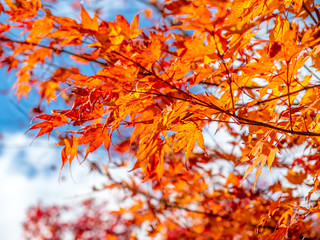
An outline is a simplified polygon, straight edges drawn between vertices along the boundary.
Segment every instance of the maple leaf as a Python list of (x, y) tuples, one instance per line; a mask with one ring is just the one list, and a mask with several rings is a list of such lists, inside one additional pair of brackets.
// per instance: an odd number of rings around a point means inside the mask
[(68, 117), (67, 117), (64, 115), (57, 113), (54, 110), (51, 115), (44, 114), (36, 116), (36, 118), (40, 119), (45, 120), (45, 121), (38, 123), (35, 124), (28, 129), (27, 132), (33, 129), (36, 129), (41, 128), (35, 138), (36, 138), (47, 133), (48, 133), (49, 136), (50, 134), (55, 128), (68, 123)]
[(35, 21), (30, 32), (29, 36), (27, 40), (33, 43), (39, 43), (43, 37), (44, 37), (52, 31), (53, 27), (53, 22), (50, 18), (46, 17), (44, 18), (35, 20)]
[(70, 138), (65, 138), (56, 144), (56, 145), (65, 146), (61, 152), (62, 164), (61, 169), (62, 169), (67, 161), (68, 161), (70, 165), (75, 156), (78, 160), (77, 146), (78, 148), (78, 139), (74, 136), (72, 134)]
[(270, 41), (273, 42), (284, 42), (286, 38), (286, 33), (289, 31), (290, 27), (290, 23), (285, 19), (280, 16), (278, 17), (277, 17), (275, 21), (275, 25), (270, 35)]
[(109, 149), (110, 143), (110, 137), (107, 131), (107, 128), (104, 128), (102, 124), (98, 124), (95, 126), (89, 126), (85, 127), (78, 132), (82, 134), (79, 138), (78, 141), (79, 144), (88, 144), (89, 142), (89, 146), (87, 147), (84, 159), (86, 159), (89, 153), (93, 152), (94, 151), (99, 148), (102, 144), (103, 142), (106, 149)]
[(81, 11), (82, 25), (84, 29), (92, 30), (93, 31), (97, 31), (99, 27), (98, 21), (97, 18), (96, 14), (92, 20), (91, 18), (87, 12), (83, 7), (81, 4)]
[(56, 81), (53, 79), (54, 80), (45, 81), (40, 84), (38, 88), (39, 88), (41, 97), (43, 99), (45, 97), (48, 103), (53, 99), (55, 98), (55, 93), (58, 89), (59, 85), (58, 81)]
[(177, 152), (181, 151), (181, 150), (185, 149), (186, 153), (185, 154), (185, 162), (188, 160), (191, 153), (196, 143), (197, 142), (200, 148), (204, 151), (205, 151), (204, 141), (203, 136), (200, 129), (199, 128), (196, 124), (191, 122), (191, 123), (184, 124), (180, 126), (176, 126), (170, 130), (178, 132), (174, 134), (169, 138), (167, 140), (168, 144), (172, 143), (172, 151)]

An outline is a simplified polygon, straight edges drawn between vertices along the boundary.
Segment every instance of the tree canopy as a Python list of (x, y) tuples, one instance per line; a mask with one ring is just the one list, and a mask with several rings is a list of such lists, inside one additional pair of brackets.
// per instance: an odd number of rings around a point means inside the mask
[[(94, 191), (119, 191), (117, 201), (121, 207), (110, 210), (104, 208), (108, 203), (102, 204), (91, 199), (82, 203), (83, 215), (66, 222), (61, 216), (77, 206), (37, 206), (29, 210), (24, 227), (26, 239), (62, 239), (67, 233), (78, 239), (143, 239), (147, 238), (177, 239), (320, 239), (318, 186), (320, 169), (320, 78), (317, 74), (320, 69), (320, 19), (319, 4), (310, 0), (157, 0), (145, 1), (146, 9), (136, 14), (130, 21), (118, 14), (113, 21), (104, 20), (99, 9), (88, 11), (76, 0), (73, 6), (80, 16), (76, 19), (56, 14), (53, 7), (60, 1), (50, 0), (5, 0), (6, 4), (0, 5), (1, 16), (0, 29), (0, 64), (17, 75), (14, 87), (18, 100), (36, 90), (40, 100), (31, 111), (35, 118), (28, 134), (38, 130), (36, 137), (53, 134), (61, 148), (62, 168), (76, 160), (90, 162), (92, 170), (106, 176), (104, 186), (95, 187)], [(130, 171), (123, 179), (117, 180), (111, 169), (129, 167)], [(90, 155), (99, 152), (100, 161), (90, 161)], [(141, 18), (146, 18), (149, 24), (142, 28)], [(87, 70), (90, 65), (92, 73)]]

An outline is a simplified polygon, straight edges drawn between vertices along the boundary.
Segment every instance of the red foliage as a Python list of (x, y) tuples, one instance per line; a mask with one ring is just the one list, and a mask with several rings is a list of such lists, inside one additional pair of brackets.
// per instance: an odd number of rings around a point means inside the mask
[[(78, 1), (73, 6), (79, 8), (79, 19), (56, 15), (54, 9), (56, 1), (24, 0), (6, 0), (6, 5), (0, 5), (4, 21), (0, 23), (0, 64), (16, 74), (17, 81), (14, 85), (18, 99), (25, 97), (31, 92), (37, 92), (40, 101), (32, 109), (33, 113), (44, 113), (34, 117), (36, 121), (29, 130), (39, 129), (36, 138), (46, 134), (59, 138), (57, 145), (61, 146), (62, 168), (76, 158), (86, 160), (92, 155), (107, 151), (99, 156), (104, 164), (90, 162), (91, 168), (106, 177), (105, 185), (94, 190), (119, 191), (116, 201), (122, 206), (106, 212), (92, 201), (84, 202), (82, 215), (67, 221), (60, 218), (70, 207), (37, 207), (30, 210), (25, 226), (25, 238), (63, 239), (65, 234), (70, 234), (76, 239), (129, 239), (149, 237), (167, 239), (299, 239), (316, 238), (319, 215), (318, 189), (319, 181), (320, 93), (317, 72), (320, 68), (319, 14), (317, 2), (306, 0), (287, 1), (263, 0), (233, 1), (229, 0), (180, 0), (150, 1), (154, 14), (147, 10), (144, 14), (154, 22), (150, 28), (141, 28), (139, 21), (143, 14), (136, 14), (130, 23), (122, 15), (115, 16), (114, 21), (103, 20), (98, 9), (91, 15)], [(121, 181), (113, 177), (113, 170), (129, 165), (132, 171)], [(87, 64), (92, 66), (94, 73), (88, 75)], [(54, 110), (49, 113), (45, 104), (49, 102)], [(272, 172), (270, 178), (263, 174), (268, 170)], [(157, 21), (156, 16), (160, 16), (164, 21)], [(57, 108), (63, 104), (63, 110)], [(22, 33), (20, 38), (16, 32)]]

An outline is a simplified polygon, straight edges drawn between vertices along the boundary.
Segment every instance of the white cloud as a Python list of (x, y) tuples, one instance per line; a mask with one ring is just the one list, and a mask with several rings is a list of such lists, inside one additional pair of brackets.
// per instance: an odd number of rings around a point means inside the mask
[(21, 239), (22, 228), (21, 223), (25, 218), (28, 207), (35, 205), (40, 201), (45, 204), (66, 204), (75, 202), (93, 195), (91, 188), (93, 184), (100, 183), (104, 181), (103, 177), (98, 174), (92, 173), (88, 174), (88, 169), (85, 165), (79, 166), (76, 162), (71, 170), (67, 168), (63, 171), (66, 181), (59, 181), (59, 169), (55, 171), (50, 171), (50, 166), (58, 161), (59, 167), (61, 159), (59, 153), (59, 149), (52, 148), (54, 145), (45, 141), (37, 141), (30, 147), (31, 139), (20, 133), (16, 134), (4, 134), (3, 145), (0, 157), (0, 188), (1, 192), (0, 203), (0, 227), (1, 225), (0, 239), (8, 239), (15, 240)]

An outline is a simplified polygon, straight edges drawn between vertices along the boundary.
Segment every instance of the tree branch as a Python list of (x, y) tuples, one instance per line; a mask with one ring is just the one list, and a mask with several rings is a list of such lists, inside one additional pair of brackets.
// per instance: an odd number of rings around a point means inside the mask
[(303, 0), (302, 8), (303, 6), (304, 9), (308, 14), (316, 25), (318, 22), (317, 21), (312, 14), (305, 4)]
[[(129, 185), (124, 182), (119, 182), (113, 179), (113, 178), (108, 171), (103, 171), (103, 174), (111, 181), (115, 184), (120, 186), (120, 187), (128, 190), (136, 194), (139, 194), (145, 196), (146, 198), (155, 200), (160, 203), (161, 203), (167, 208), (172, 208), (179, 209), (198, 214), (205, 215), (209, 217), (217, 217), (221, 218), (228, 219), (229, 215), (225, 215), (215, 214), (211, 212), (208, 212), (191, 209), (190, 208), (181, 206), (176, 203), (170, 202), (162, 198), (158, 198), (153, 196), (148, 193), (141, 190), (133, 187)], [(102, 173), (102, 170), (100, 169), (99, 173)]]
[(39, 47), (49, 49), (55, 52), (64, 53), (83, 59), (88, 61), (97, 63), (104, 66), (109, 66), (109, 64), (105, 62), (104, 62), (94, 59), (81, 55), (80, 55), (64, 49), (62, 48), (58, 48), (50, 46), (48, 46), (38, 43), (32, 43), (24, 41), (15, 40), (7, 38), (1, 37), (0, 38), (0, 42), (8, 42), (20, 44), (30, 45)]
[[(208, 107), (213, 109), (219, 111), (218, 113), (223, 113), (238, 120), (238, 124), (247, 125), (252, 125), (265, 127), (282, 132), (283, 132), (295, 135), (308, 136), (320, 136), (320, 131), (319, 133), (309, 132), (298, 131), (281, 128), (267, 123), (261, 122), (243, 117), (238, 116), (234, 113), (229, 112), (228, 110), (219, 109), (218, 110), (214, 104), (208, 103), (203, 104), (198, 102), (195, 102), (195, 104)], [(157, 93), (151, 92), (131, 91), (133, 92), (149, 94), (151, 94), (168, 98), (173, 98), (179, 100), (190, 102), (189, 100), (168, 95)], [(210, 119), (207, 120), (210, 121)]]

